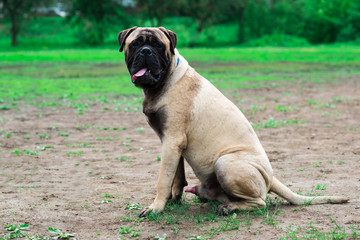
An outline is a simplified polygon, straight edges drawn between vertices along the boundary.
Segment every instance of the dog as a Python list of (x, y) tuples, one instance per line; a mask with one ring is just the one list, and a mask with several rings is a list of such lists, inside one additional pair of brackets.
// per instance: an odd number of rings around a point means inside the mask
[(177, 34), (163, 27), (153, 28), (134, 27), (123, 31), (118, 34), (118, 40), (120, 47), (120, 52), (124, 51), (126, 64), (130, 74), (132, 82), (135, 86), (143, 89), (144, 94), (143, 111), (147, 118), (149, 124), (160, 138), (162, 145), (160, 171), (157, 184), (157, 192), (154, 202), (140, 213), (140, 217), (145, 217), (150, 211), (159, 212), (164, 210), (166, 204), (169, 199), (177, 200), (181, 199), (183, 189), (187, 184), (184, 171), (184, 159), (189, 163), (201, 184), (184, 191), (196, 194), (200, 199), (219, 200), (223, 203), (217, 208), (217, 214), (225, 215), (235, 210), (249, 210), (266, 205), (265, 200), (267, 193), (273, 192), (295, 205), (307, 203), (314, 204), (349, 202), (349, 198), (338, 196), (322, 196), (314, 197), (302, 196), (294, 193), (274, 176), (268, 157), (250, 123), (238, 108), (207, 80), (195, 71), (179, 53), (176, 48), (177, 42)]

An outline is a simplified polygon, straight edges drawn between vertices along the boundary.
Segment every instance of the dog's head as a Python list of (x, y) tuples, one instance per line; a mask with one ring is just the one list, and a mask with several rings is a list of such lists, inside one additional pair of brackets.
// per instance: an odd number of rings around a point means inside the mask
[(177, 40), (176, 34), (162, 27), (156, 28), (147, 28), (134, 27), (118, 33), (118, 39), (120, 47), (120, 52), (125, 51), (125, 60), (133, 83), (138, 87), (145, 89), (149, 89), (156, 88), (163, 85), (171, 68)]

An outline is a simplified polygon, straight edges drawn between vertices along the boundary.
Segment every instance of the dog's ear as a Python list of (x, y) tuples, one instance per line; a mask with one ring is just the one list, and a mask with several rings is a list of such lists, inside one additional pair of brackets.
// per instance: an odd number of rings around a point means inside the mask
[(167, 37), (170, 41), (170, 50), (172, 54), (176, 54), (175, 53), (174, 49), (176, 48), (177, 40), (177, 35), (173, 32), (164, 28), (165, 27), (159, 27), (159, 31), (160, 29)]
[(122, 52), (125, 44), (126, 39), (131, 33), (132, 32), (139, 27), (135, 26), (132, 28), (121, 31), (118, 35), (118, 40), (120, 47), (119, 52)]

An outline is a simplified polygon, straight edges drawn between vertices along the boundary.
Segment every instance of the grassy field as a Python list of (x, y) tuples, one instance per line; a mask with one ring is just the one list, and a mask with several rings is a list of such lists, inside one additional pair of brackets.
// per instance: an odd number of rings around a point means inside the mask
[[(123, 95), (138, 95), (142, 92), (132, 86), (124, 61), (123, 56), (117, 49), (88, 48), (86, 49), (66, 49), (44, 50), (1, 50), (0, 63), (0, 101), (5, 102), (22, 99), (50, 98), (54, 99), (66, 97), (76, 98), (91, 98), (95, 96), (102, 95), (109, 97)], [(352, 46), (324, 46), (320, 47), (298, 48), (245, 48), (235, 47), (231, 48), (195, 49), (180, 49), (181, 54), (185, 56), (192, 66), (221, 89), (240, 87), (257, 87), (262, 84), (270, 82), (302, 80), (307, 81), (336, 81), (349, 75), (360, 74), (360, 48)]]

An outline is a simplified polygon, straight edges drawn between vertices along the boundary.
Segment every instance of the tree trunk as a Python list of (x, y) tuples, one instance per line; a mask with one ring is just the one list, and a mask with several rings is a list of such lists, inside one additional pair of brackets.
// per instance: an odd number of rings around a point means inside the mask
[(17, 47), (17, 37), (18, 33), (17, 24), (16, 18), (15, 16), (11, 16), (11, 24), (12, 22), (11, 31), (11, 40), (12, 38), (11, 46), (15, 47), (16, 45)]
[(239, 19), (238, 25), (239, 23), (238, 28), (238, 42), (240, 43), (244, 43), (245, 39), (244, 22), (244, 12), (245, 8), (240, 8), (239, 12), (239, 16), (238, 21)]

